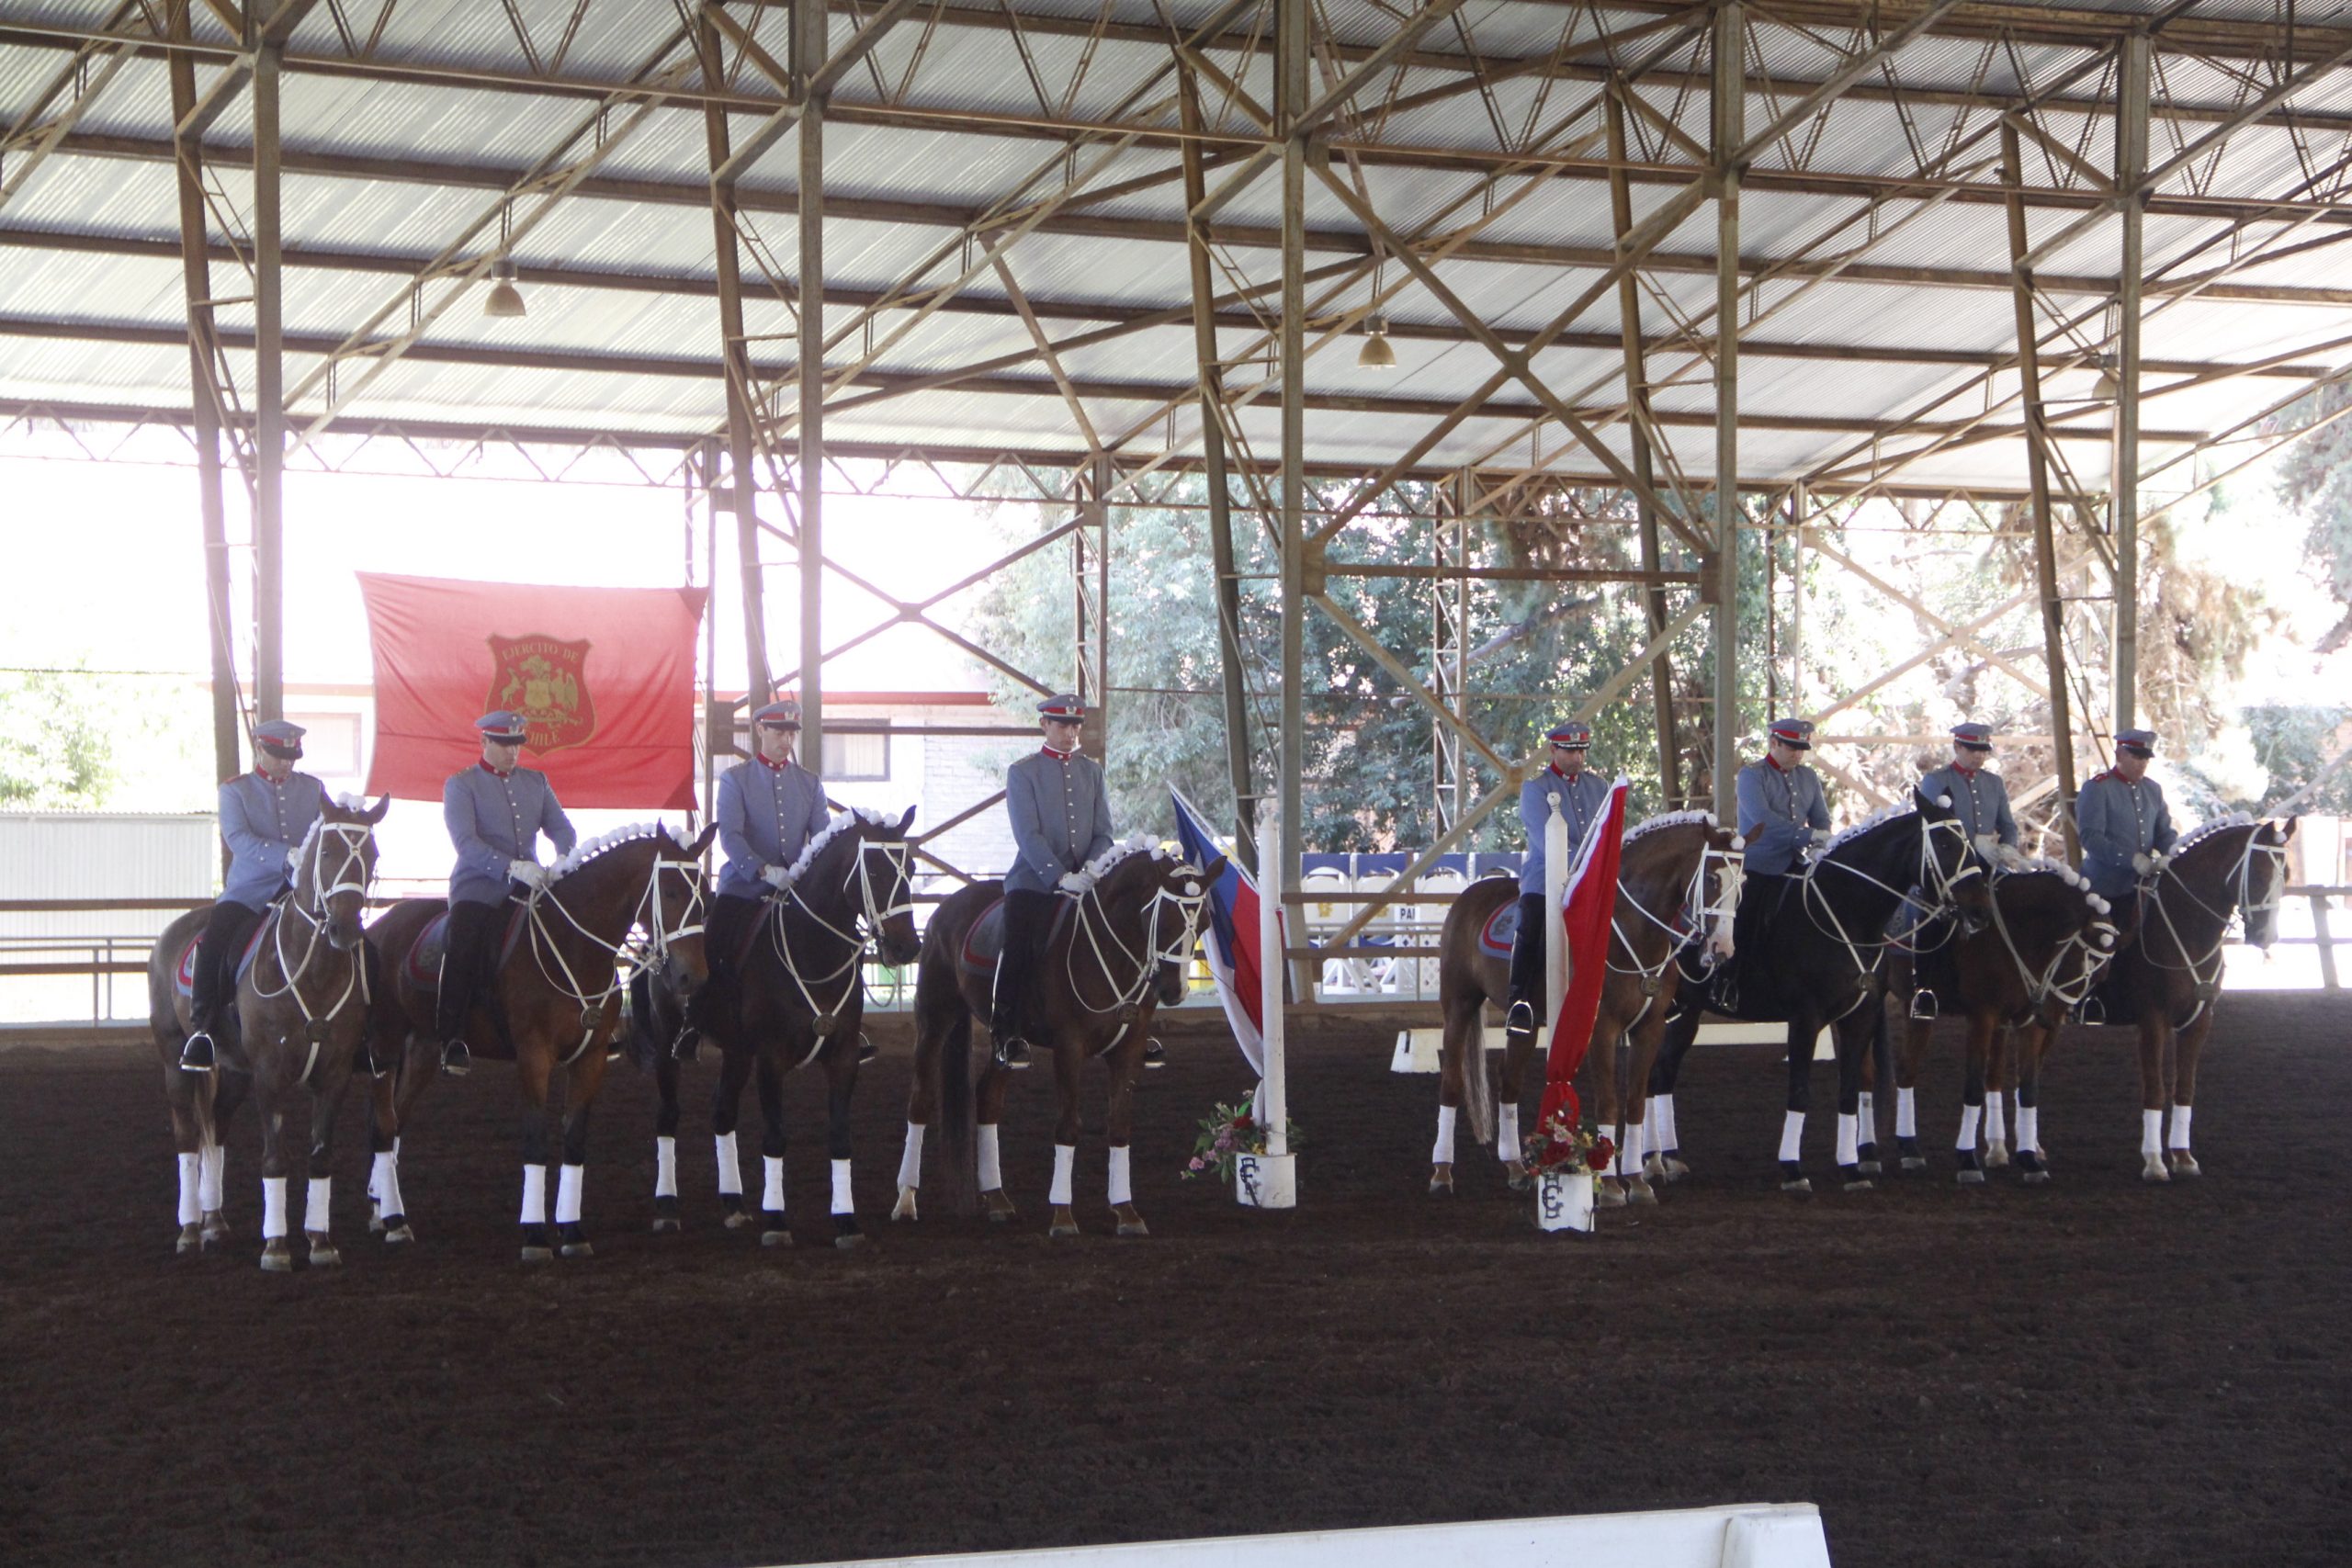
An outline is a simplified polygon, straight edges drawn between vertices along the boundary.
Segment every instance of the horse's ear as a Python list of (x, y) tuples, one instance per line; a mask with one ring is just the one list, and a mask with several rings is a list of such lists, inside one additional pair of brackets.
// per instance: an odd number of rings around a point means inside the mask
[(1213, 885), (1220, 879), (1228, 864), (1228, 857), (1219, 853), (1204, 870), (1204, 878), (1209, 884)]
[(687, 846), (687, 855), (691, 858), (699, 858), (718, 834), (718, 825), (714, 821), (707, 826), (703, 831)]
[(2294, 837), (2299, 819), (2298, 816), (2290, 815), (2276, 829), (2278, 844), (2284, 845)]
[(379, 824), (383, 820), (388, 812), (391, 798), (388, 794), (364, 813), (362, 819), (371, 826)]
[(918, 808), (917, 805), (910, 805), (897, 825), (896, 831), (903, 836), (911, 825)]

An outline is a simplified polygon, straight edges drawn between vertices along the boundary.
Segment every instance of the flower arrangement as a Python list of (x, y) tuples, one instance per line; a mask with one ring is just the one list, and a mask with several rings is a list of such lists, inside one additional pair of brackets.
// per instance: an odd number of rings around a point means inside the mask
[[(1212, 1175), (1220, 1181), (1231, 1180), (1238, 1156), (1265, 1153), (1268, 1145), (1268, 1128), (1254, 1113), (1250, 1101), (1246, 1099), (1237, 1103), (1215, 1105), (1212, 1113), (1201, 1120), (1194, 1151), (1182, 1173), (1186, 1179), (1204, 1175)], [(1284, 1119), (1286, 1147), (1295, 1152), (1301, 1139), (1296, 1122)]]
[(1565, 1108), (1542, 1122), (1524, 1145), (1523, 1158), (1532, 1175), (1567, 1174), (1581, 1170), (1600, 1174), (1606, 1171), (1616, 1155), (1612, 1141), (1602, 1134), (1588, 1131), (1576, 1123), (1574, 1109)]

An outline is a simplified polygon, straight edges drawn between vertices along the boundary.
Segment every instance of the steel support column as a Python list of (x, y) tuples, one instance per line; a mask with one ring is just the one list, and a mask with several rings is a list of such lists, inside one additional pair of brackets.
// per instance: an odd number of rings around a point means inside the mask
[(825, 288), (822, 233), (823, 175), (822, 132), (826, 95), (819, 79), (827, 59), (828, 17), (825, 0), (793, 0), (793, 75), (802, 111), (798, 125), (797, 239), (798, 243), (797, 440), (797, 564), (800, 612), (800, 700), (803, 711), (803, 761), (821, 776), (823, 770), (822, 509)]
[(2146, 31), (2137, 31), (2124, 39), (2120, 49), (2115, 183), (2121, 218), (2114, 455), (2110, 480), (2115, 554), (2111, 725), (2117, 731), (2135, 726), (2139, 569), (2138, 539), (2142, 295), (2152, 43)]
[[(1305, 749), (1302, 694), (1306, 604), (1304, 416), (1305, 411), (1305, 214), (1307, 141), (1299, 127), (1309, 105), (1310, 59), (1308, 0), (1276, 0), (1276, 120), (1283, 135), (1280, 352), (1281, 589), (1279, 812), (1283, 894), (1299, 891), (1301, 857), (1307, 837), (1302, 808)], [(1303, 964), (1295, 978), (1298, 997), (1310, 997), (1311, 976)]]
[[(200, 145), (191, 137), (179, 141), (177, 194), (190, 367), (191, 416), (198, 466), (199, 510), (204, 546), (208, 643), (209, 650), (216, 776), (225, 780), (242, 772), (241, 750), (220, 445), (224, 422), (220, 378), (225, 371), (217, 353), (207, 225), (201, 182)], [(167, 63), (175, 124), (197, 105), (194, 56), (175, 51)], [(168, 18), (173, 38), (186, 39), (189, 31), (188, 0), (175, 0)]]
[(1724, 0), (1715, 12), (1713, 53), (1712, 123), (1716, 164), (1718, 304), (1716, 319), (1715, 573), (1713, 702), (1711, 776), (1713, 809), (1727, 821), (1733, 815), (1732, 779), (1739, 736), (1737, 636), (1738, 547), (1737, 338), (1740, 303), (1739, 243), (1739, 155), (1745, 142), (1744, 7), (1739, 0)]
[[(2041, 625), (2052, 733), (2060, 795), (2057, 812), (2069, 863), (2078, 861), (2080, 852), (2073, 814), (2077, 781), (2064, 632), (2064, 604), (2060, 595), (2047, 458), (2045, 421), (2031, 273), (2021, 265), (2030, 249), (2024, 203), (2013, 199), (2007, 214), (2012, 261), (2018, 265), (2014, 292), (2018, 355), (2027, 435), (2027, 457), (2030, 489), (2037, 597)], [(2021, 147), (2015, 128), (2002, 128), (2003, 175), (2014, 187), (2022, 178)]]
[[(1108, 610), (1110, 539), (1109, 498), (1116, 475), (1110, 458), (1098, 456), (1090, 462), (1083, 479), (1081, 508), (1083, 525), (1073, 534), (1077, 620), (1077, 693), (1085, 704), (1085, 719), (1080, 731), (1080, 749), (1099, 761), (1107, 762), (1110, 688)], [(1091, 558), (1087, 550), (1090, 532), (1094, 544)]]
[[(259, 721), (283, 717), (283, 482), (286, 447), (282, 275), (282, 183), (280, 107), (282, 45), (257, 35), (247, 39), (253, 45), (254, 249), (255, 346), (254, 603), (255, 631), (254, 709)], [(259, 19), (249, 17), (248, 29), (258, 29)]]

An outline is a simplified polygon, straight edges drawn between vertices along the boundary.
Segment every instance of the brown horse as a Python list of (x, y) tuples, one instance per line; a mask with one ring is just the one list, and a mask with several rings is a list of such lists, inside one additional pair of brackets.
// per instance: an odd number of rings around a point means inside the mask
[[(1904, 1170), (1926, 1168), (1917, 1134), (1915, 1085), (1932, 1031), (1932, 1019), (1912, 1017), (1911, 1001), (1924, 983), (1941, 1011), (1957, 1011), (1968, 1020), (1966, 1071), (1956, 1157), (1960, 1184), (1983, 1184), (1985, 1168), (2008, 1164), (2007, 1134), (2002, 1112), (2007, 1039), (2017, 1040), (2017, 1164), (2028, 1184), (2048, 1182), (2038, 1138), (2039, 1076), (2048, 1040), (2069, 1010), (2079, 1004), (2116, 950), (2117, 932), (2107, 904), (2076, 872), (2052, 862), (1996, 863), (1990, 881), (1991, 919), (1974, 934), (1958, 934), (1948, 920), (1922, 924), (1910, 943), (1889, 952), (1887, 998), (1908, 1020), (1897, 1072), (1896, 1141)], [(1864, 1127), (1863, 1164), (1874, 1161), (1875, 1128)], [(1981, 1165), (1976, 1147), (1980, 1118), (1987, 1148)], [(1875, 1056), (1865, 1060), (1866, 1077), (1874, 1076)], [(1884, 1030), (1884, 1008), (1875, 1021)]]
[[(1129, 1162), (1134, 1089), (1155, 1008), (1180, 1000), (1207, 891), (1225, 869), (1224, 856), (1201, 868), (1136, 840), (1114, 846), (1086, 869), (1089, 887), (1064, 901), (1037, 960), (1032, 1041), (1051, 1053), (1060, 1099), (1050, 1201), (1052, 1236), (1077, 1235), (1071, 1192), (1081, 1067), (1088, 1058), (1102, 1058), (1108, 1068), (1109, 1201), (1121, 1236), (1148, 1234), (1133, 1202)], [(894, 1219), (915, 1220), (924, 1132), (941, 1116), (947, 1195), (960, 1213), (983, 1203), (991, 1220), (1009, 1221), (1017, 1212), (1003, 1190), (997, 1133), (1010, 1073), (992, 1059), (975, 1087), (971, 1077), (972, 1021), (989, 1013), (994, 967), (975, 963), (967, 944), (973, 929), (1003, 897), (1001, 882), (973, 883), (946, 898), (928, 923), (918, 963), (916, 1057)]]
[(309, 1148), (304, 1224), (312, 1265), (337, 1264), (329, 1219), (333, 1126), (368, 1029), (370, 978), (360, 921), (378, 856), (372, 831), (390, 807), (388, 798), (369, 809), (351, 800), (329, 800), (298, 851), (289, 873), (290, 889), (275, 902), (256, 930), (253, 960), (237, 982), (236, 1028), (219, 1031), (220, 1071), (198, 1075), (177, 1070), (178, 1054), (189, 1028), (188, 998), (179, 994), (175, 976), (209, 912), (200, 910), (174, 921), (159, 939), (149, 963), (151, 1027), (165, 1073), (180, 1173), (178, 1252), (211, 1246), (227, 1235), (221, 1216), (222, 1130), (248, 1091), (256, 1094), (264, 1137), (264, 1269), (285, 1272), (293, 1267), (287, 1227), (288, 1124), (296, 1090), (309, 1095)]
[[(2135, 918), (2091, 1001), (2107, 1023), (2138, 1026), (2143, 1091), (2141, 1151), (2143, 1180), (2160, 1181), (2202, 1174), (2189, 1146), (2198, 1064), (2212, 1025), (2223, 966), (2222, 945), (2232, 918), (2243, 914), (2246, 943), (2267, 950), (2276, 936), (2276, 913), (2285, 877), (2285, 850), (2295, 830), (2296, 818), (2278, 822), (2238, 817), (2210, 822), (2182, 838), (2142, 886)], [(2172, 1111), (2168, 1134), (2164, 1122), (2166, 1103)]]
[[(748, 937), (733, 1018), (714, 1020), (710, 1036), (720, 1046), (723, 1063), (712, 1109), (721, 1200), (729, 1229), (748, 1224), (735, 1138), (741, 1092), (755, 1066), (763, 1122), (763, 1246), (790, 1245), (792, 1237), (785, 1214), (783, 1080), (793, 1069), (817, 1063), (827, 1077), (832, 1216), (839, 1247), (863, 1244), (852, 1195), (850, 1102), (856, 1080), (865, 994), (864, 960), (871, 943), (894, 965), (915, 962), (921, 942), (912, 922), (906, 831), (915, 814), (911, 806), (899, 821), (858, 808), (837, 817), (808, 843), (789, 873), (785, 891), (767, 899)], [(656, 1232), (679, 1229), (675, 1168), (679, 1062), (666, 1050), (653, 1052), (658, 1087)]]
[[(1739, 880), (1738, 839), (1706, 812), (1679, 812), (1651, 818), (1624, 834), (1608, 967), (1590, 1043), (1599, 1123), (1613, 1136), (1623, 1121), (1620, 1160), (1602, 1182), (1599, 1201), (1608, 1206), (1657, 1201), (1640, 1168), (1638, 1152), (1650, 1068), (1680, 978), (1672, 956), (1693, 930), (1702, 925), (1724, 941)], [(1509, 960), (1485, 953), (1481, 939), (1490, 919), (1520, 897), (1516, 880), (1498, 877), (1479, 880), (1455, 900), (1441, 930), (1440, 991), (1444, 1027), (1441, 1070), (1439, 1130), (1429, 1191), (1450, 1195), (1454, 1190), (1453, 1135), (1458, 1110), (1468, 1106), (1472, 1136), (1482, 1145), (1497, 1140), (1510, 1187), (1523, 1190), (1531, 1180), (1520, 1152), (1519, 1111), (1534, 1035), (1516, 1032), (1506, 1035), (1499, 1107), (1485, 1063), (1483, 1010), (1487, 1001), (1501, 1006), (1508, 998)], [(1620, 1083), (1619, 1043), (1629, 1046), (1631, 1075)]]
[[(701, 936), (705, 893), (699, 861), (717, 827), (686, 844), (660, 824), (639, 824), (578, 847), (556, 867), (547, 884), (519, 900), (492, 977), (465, 1027), (478, 1057), (515, 1060), (523, 1100), (522, 1258), (527, 1263), (550, 1258), (546, 1214), (547, 1102), (550, 1081), (560, 1066), (567, 1077), (561, 1166), (556, 1212), (558, 1248), (565, 1258), (593, 1255), (582, 1227), (588, 1121), (622, 1014), (617, 962), (638, 931), (644, 949), (632, 961), (658, 964), (673, 957), (695, 984), (707, 976)], [(371, 1137), (378, 1160), (373, 1196), (388, 1241), (411, 1239), (397, 1179), (399, 1136), (418, 1095), (437, 1072), (437, 919), (447, 909), (443, 899), (411, 899), (393, 906), (368, 931), (384, 966), (386, 1000), (376, 1018), (378, 1059), (398, 1058), (398, 1074), (377, 1081)]]

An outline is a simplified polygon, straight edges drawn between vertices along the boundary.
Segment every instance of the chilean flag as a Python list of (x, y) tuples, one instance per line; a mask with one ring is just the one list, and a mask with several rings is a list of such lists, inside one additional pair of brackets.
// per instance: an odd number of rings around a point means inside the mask
[(1629, 779), (1618, 776), (1605, 814), (1584, 837), (1569, 874), (1563, 917), (1566, 931), (1569, 973), (1549, 1040), (1545, 1088), (1537, 1125), (1542, 1127), (1558, 1111), (1571, 1123), (1580, 1115), (1572, 1080), (1588, 1052), (1605, 979), (1616, 897)]
[[(1203, 949), (1238, 1044), (1253, 1069), (1263, 1077), (1261, 999), (1262, 971), (1259, 945), (1259, 890), (1235, 857), (1210, 889), (1207, 906), (1209, 923), (1202, 937)], [(1205, 866), (1221, 852), (1199, 813), (1181, 794), (1171, 789), (1177, 835), (1188, 862)]]

